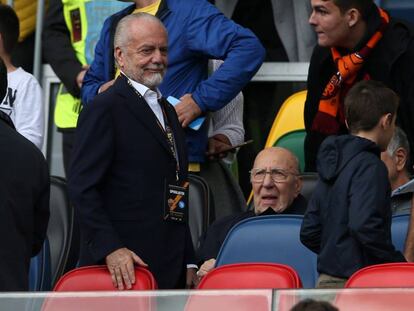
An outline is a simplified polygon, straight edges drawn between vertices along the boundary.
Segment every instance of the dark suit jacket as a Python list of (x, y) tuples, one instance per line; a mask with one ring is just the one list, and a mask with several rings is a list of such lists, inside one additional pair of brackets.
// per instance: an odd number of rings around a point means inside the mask
[[(83, 109), (79, 118), (69, 177), (69, 195), (79, 214), (82, 236), (80, 265), (102, 263), (106, 256), (117, 249), (124, 247), (131, 249), (146, 262), (156, 278), (160, 288), (174, 288), (181, 277), (187, 263), (195, 262), (188, 225), (163, 221), (165, 182), (175, 181), (176, 162), (168, 145), (165, 135), (157, 123), (156, 117), (144, 99), (137, 95), (124, 76), (120, 76), (109, 90), (97, 96), (91, 104)], [(180, 170), (179, 175), (181, 179), (187, 179), (187, 157), (183, 133), (173, 107), (166, 103), (166, 115), (174, 133), (179, 158)]]
[(2, 238), (0, 244), (0, 291), (17, 291), (28, 290), (28, 278), (30, 262), (30, 258), (38, 253), (42, 246), (45, 238), (49, 217), (49, 199), (50, 187), (48, 167), (44, 157), (35, 145), (18, 133), (8, 125), (9, 119), (5, 122), (0, 117), (0, 160), (1, 164), (0, 175), (0, 234)]

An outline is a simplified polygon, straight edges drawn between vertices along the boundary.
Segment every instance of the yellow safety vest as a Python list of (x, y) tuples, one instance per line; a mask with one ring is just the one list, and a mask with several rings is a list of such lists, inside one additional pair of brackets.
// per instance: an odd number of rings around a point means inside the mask
[[(64, 18), (71, 37), (72, 46), (80, 63), (85, 65), (91, 62), (93, 57), (93, 52), (101, 30), (103, 23), (106, 18), (130, 4), (116, 1), (102, 0), (62, 0)], [(62, 83), (57, 94), (54, 116), (55, 123), (57, 127), (62, 129), (69, 128), (76, 128), (78, 117), (82, 107), (80, 99), (72, 96), (66, 89)], [(88, 25), (88, 17), (90, 22), (92, 24)]]
[[(68, 29), (70, 33), (72, 46), (80, 63), (83, 65), (87, 64), (85, 57), (85, 39), (87, 32), (87, 19), (85, 9), (85, 0), (62, 0), (64, 18)], [(65, 86), (61, 83), (57, 96), (55, 106), (54, 117), (55, 123), (58, 128), (75, 128), (77, 124), (77, 120), (81, 109), (81, 103), (80, 99), (73, 96), (66, 90)], [(73, 24), (76, 28), (76, 33), (79, 28), (82, 32), (74, 34)]]

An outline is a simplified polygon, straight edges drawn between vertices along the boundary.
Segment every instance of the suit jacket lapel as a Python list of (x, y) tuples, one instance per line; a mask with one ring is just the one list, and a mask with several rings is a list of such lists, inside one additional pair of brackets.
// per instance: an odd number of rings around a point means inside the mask
[(137, 95), (131, 86), (129, 86), (127, 82), (127, 78), (121, 75), (116, 81), (116, 85), (118, 93), (125, 97), (127, 106), (132, 113), (138, 120), (144, 124), (149, 131), (154, 137), (166, 150), (172, 157), (171, 151), (166, 138), (165, 134), (157, 122), (157, 118), (143, 97)]

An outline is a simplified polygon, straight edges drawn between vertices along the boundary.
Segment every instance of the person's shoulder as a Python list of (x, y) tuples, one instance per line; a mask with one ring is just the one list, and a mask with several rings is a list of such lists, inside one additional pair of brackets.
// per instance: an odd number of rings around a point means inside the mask
[(8, 79), (9, 77), (10, 81), (15, 81), (21, 83), (32, 83), (38, 85), (40, 88), (40, 85), (36, 78), (30, 73), (24, 70), (23, 68), (19, 67), (14, 71), (8, 74)]
[(166, 3), (169, 10), (178, 15), (186, 16), (188, 18), (196, 18), (202, 15), (217, 14), (221, 13), (217, 8), (206, 0), (166, 0)]

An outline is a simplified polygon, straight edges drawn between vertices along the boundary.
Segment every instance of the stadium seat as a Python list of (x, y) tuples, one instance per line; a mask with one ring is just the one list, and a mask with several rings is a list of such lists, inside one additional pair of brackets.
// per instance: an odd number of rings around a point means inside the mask
[(346, 288), (365, 287), (414, 287), (414, 263), (409, 263), (404, 262), (400, 263), (390, 263), (374, 265), (363, 268), (354, 273), (348, 280), (345, 286)]
[[(102, 311), (125, 310), (143, 310), (148, 311), (155, 310), (155, 298), (150, 295), (118, 295), (113, 293), (108, 295), (104, 294), (100, 295), (84, 293), (87, 295), (50, 296), (46, 298), (42, 307), (42, 311), (68, 311), (75, 310)], [(112, 291), (116, 290), (113, 285), (110, 274), (105, 266), (90, 266), (75, 269), (65, 274), (57, 283), (53, 290), (61, 292), (100, 291)], [(131, 290), (150, 290), (157, 289), (156, 281), (153, 276), (147, 269), (140, 267), (135, 267), (135, 273), (136, 281)]]
[(410, 214), (402, 214), (400, 215), (394, 215), (392, 218), (391, 228), (391, 232), (392, 242), (396, 249), (402, 252), (404, 251), (406, 237), (409, 225), (410, 219)]
[[(390, 288), (385, 292), (380, 292), (373, 290), (364, 291), (363, 289), (360, 289), (358, 293), (354, 291), (347, 291), (339, 293), (335, 299), (335, 305), (342, 311), (354, 310), (375, 311), (386, 311), (390, 310), (407, 311), (412, 310), (414, 303), (414, 297), (411, 291), (405, 291), (400, 288), (407, 287), (414, 287), (414, 263), (389, 263), (383, 264), (375, 265), (364, 268), (356, 272), (350, 277), (345, 286), (347, 288), (373, 288)], [(389, 289), (394, 287), (395, 291)]]
[(301, 288), (301, 281), (296, 271), (289, 266), (280, 264), (268, 263), (243, 263), (239, 264), (234, 264), (224, 265), (214, 269), (203, 278), (197, 288), (198, 289), (254, 289), (277, 288), (282, 288), (286, 289), (293, 288)]
[(194, 174), (189, 174), (188, 177), (190, 185), (189, 186), (189, 206), (192, 206), (189, 210), (189, 225), (193, 244), (195, 249), (197, 250), (200, 236), (204, 233), (208, 226), (210, 222), (211, 215), (210, 204), (210, 191), (208, 186), (204, 179)]
[(302, 187), (301, 194), (309, 201), (312, 195), (318, 181), (318, 177), (319, 178), (317, 173), (304, 173), (306, 174), (302, 174)]
[(305, 128), (304, 123), (303, 113), (304, 109), (304, 104), (306, 99), (307, 91), (301, 91), (296, 93), (295, 93), (286, 99), (279, 110), (276, 117), (274, 121), (266, 142), (265, 147), (269, 147), (274, 146), (277, 141), (284, 135), (291, 132), (304, 129)]
[(282, 136), (275, 142), (274, 146), (278, 147), (282, 147), (288, 149), (294, 154), (295, 154), (299, 161), (300, 171), (302, 172), (304, 168), (305, 163), (304, 150), (304, 142), (306, 135), (306, 131), (303, 129), (297, 130), (287, 133)]
[(29, 291), (47, 291), (51, 289), (51, 282), (50, 259), (50, 251), (48, 239), (46, 238), (40, 251), (37, 255), (31, 258), (29, 270)]
[(77, 261), (79, 250), (79, 243), (78, 238), (74, 238), (74, 208), (70, 205), (67, 193), (66, 180), (60, 177), (51, 176), (50, 201), (50, 217), (47, 232), (50, 247), (51, 283), (52, 288), (59, 278), (67, 271), (74, 268)]
[(226, 264), (249, 262), (263, 262), (278, 263), (288, 265), (297, 271), (300, 277), (304, 288), (314, 288), (318, 274), (316, 268), (316, 255), (305, 247), (300, 241), (299, 233), (303, 217), (298, 215), (272, 215), (250, 218), (242, 221), (234, 226), (227, 236), (217, 257), (216, 268)]
[[(106, 266), (87, 266), (85, 267), (77, 268), (67, 273), (59, 279), (53, 290), (54, 291), (101, 291), (114, 290), (114, 288), (110, 274)], [(148, 290), (157, 289), (156, 281), (150, 271), (142, 267), (135, 267), (135, 273), (136, 281), (132, 289), (135, 290)]]

